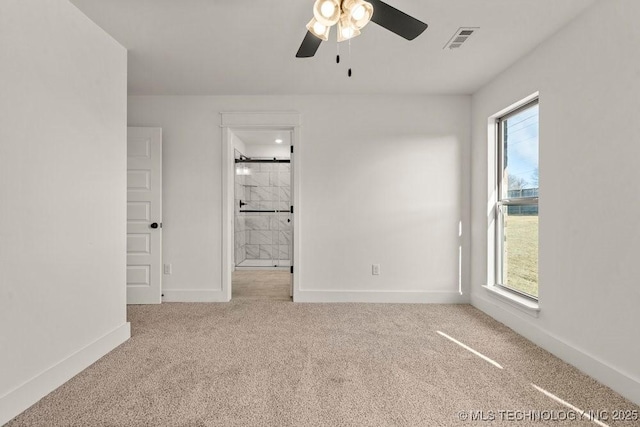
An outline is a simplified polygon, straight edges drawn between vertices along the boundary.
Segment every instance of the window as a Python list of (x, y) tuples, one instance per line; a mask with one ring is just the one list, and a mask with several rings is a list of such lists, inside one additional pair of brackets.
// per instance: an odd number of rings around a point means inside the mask
[(539, 162), (538, 158), (539, 146), (539, 108), (537, 99), (497, 119), (497, 164), (496, 241), (496, 285), (536, 300), (538, 296), (538, 200)]

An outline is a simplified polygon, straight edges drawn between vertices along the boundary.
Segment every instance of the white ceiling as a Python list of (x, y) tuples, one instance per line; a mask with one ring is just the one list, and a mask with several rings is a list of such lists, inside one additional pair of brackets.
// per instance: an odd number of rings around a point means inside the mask
[[(557, 31), (596, 0), (387, 0), (389, 4), (429, 24), (429, 28), (414, 41), (409, 42), (373, 23), (364, 28), (362, 35), (352, 41), (350, 59), (347, 44), (341, 42), (342, 64), (336, 64), (335, 31), (328, 42), (324, 42), (314, 58), (296, 59), (295, 54), (306, 32), (305, 25), (312, 16), (313, 0), (70, 0), (87, 15), (129, 50), (129, 93), (133, 95), (257, 95), (261, 94), (412, 93), (470, 94)], [(459, 27), (481, 27), (459, 50), (443, 50), (445, 44)], [(348, 65), (353, 68), (353, 77), (347, 78)]]

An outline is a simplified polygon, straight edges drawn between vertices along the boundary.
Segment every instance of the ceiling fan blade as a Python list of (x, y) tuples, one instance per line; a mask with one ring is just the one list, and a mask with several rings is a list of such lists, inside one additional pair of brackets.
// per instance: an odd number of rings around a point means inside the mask
[(427, 24), (379, 0), (366, 0), (373, 5), (373, 14), (371, 21), (408, 40), (413, 40), (428, 28)]
[(317, 37), (312, 33), (308, 31), (305, 36), (301, 45), (296, 55), (297, 58), (302, 58), (313, 57), (318, 49), (322, 41), (321, 39)]

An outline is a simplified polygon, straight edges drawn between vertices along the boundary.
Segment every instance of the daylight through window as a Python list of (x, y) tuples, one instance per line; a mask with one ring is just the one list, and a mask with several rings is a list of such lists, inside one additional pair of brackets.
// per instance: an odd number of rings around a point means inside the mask
[(498, 133), (497, 137), (498, 165), (497, 172), (498, 194), (496, 210), (497, 227), (496, 244), (497, 254), (496, 277), (498, 285), (534, 299), (538, 299), (538, 220), (539, 162), (538, 158), (539, 146), (539, 110), (538, 99), (517, 109), (498, 119)]

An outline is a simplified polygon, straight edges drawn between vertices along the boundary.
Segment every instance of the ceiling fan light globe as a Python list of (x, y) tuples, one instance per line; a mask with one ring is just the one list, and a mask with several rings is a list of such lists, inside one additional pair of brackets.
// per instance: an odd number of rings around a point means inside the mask
[(372, 4), (363, 0), (343, 0), (342, 9), (349, 19), (354, 28), (361, 29), (370, 21), (373, 14), (373, 8)]
[(340, 0), (316, 0), (313, 7), (313, 11), (315, 19), (322, 24), (328, 27), (330, 27), (336, 24), (340, 18), (341, 11), (340, 4)]
[(320, 39), (327, 42), (329, 36), (330, 28), (322, 23), (313, 18), (306, 26), (307, 30)]
[(336, 9), (335, 5), (330, 1), (324, 1), (321, 6), (320, 8), (322, 16), (328, 19), (330, 19), (334, 13)]
[(338, 28), (337, 41), (340, 42), (344, 41), (349, 40), (357, 36), (361, 33), (359, 29), (355, 27), (347, 16), (343, 16), (338, 23)]
[(354, 9), (351, 12), (352, 18), (355, 20), (361, 20), (365, 15), (365, 8), (361, 5), (356, 5)]

